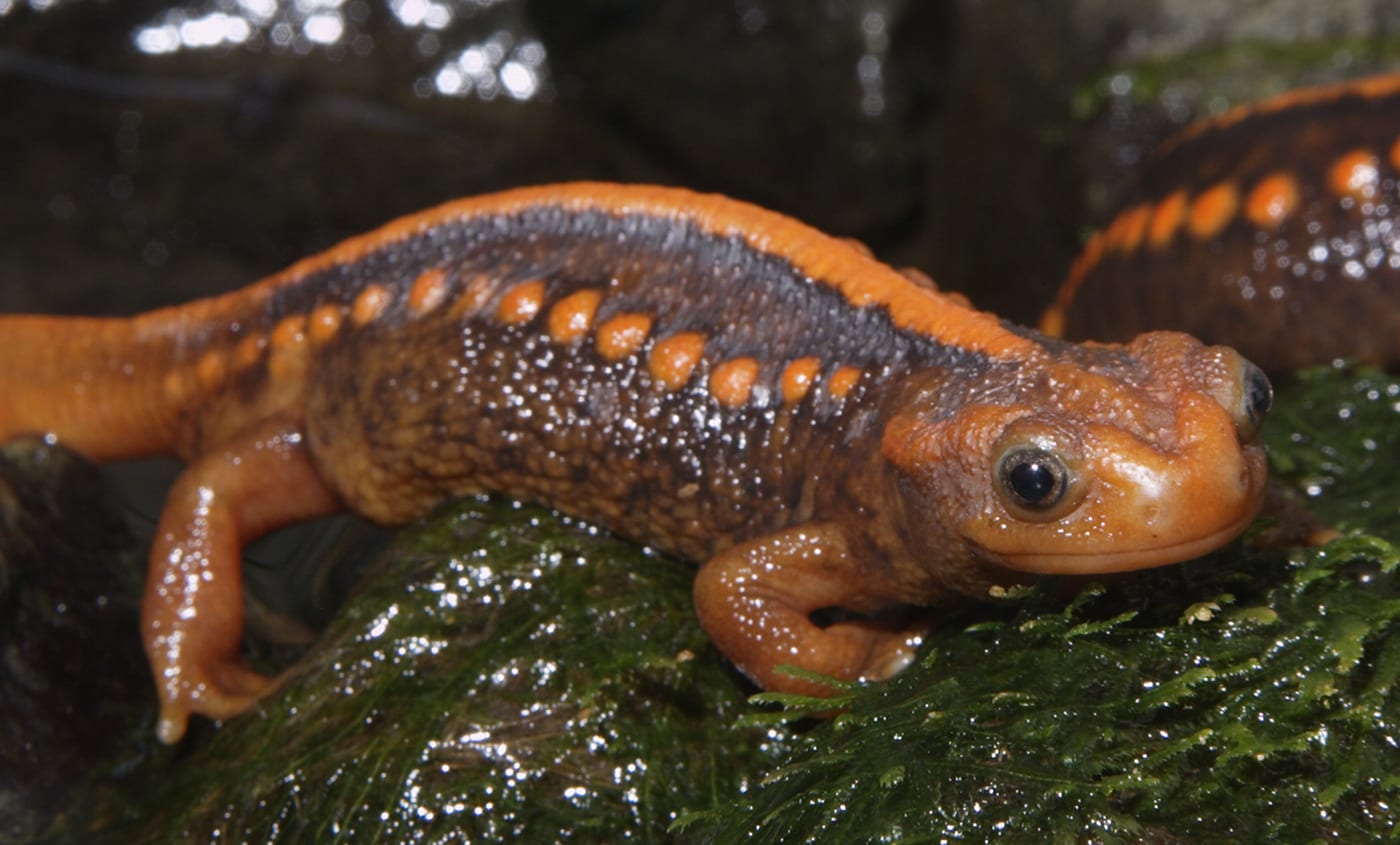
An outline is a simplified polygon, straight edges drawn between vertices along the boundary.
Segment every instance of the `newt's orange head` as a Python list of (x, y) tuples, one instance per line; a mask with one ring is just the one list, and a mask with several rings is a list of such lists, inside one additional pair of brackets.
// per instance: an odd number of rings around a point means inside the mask
[(1258, 512), (1266, 485), (1266, 460), (1256, 434), (1272, 395), (1263, 372), (1230, 348), (1206, 346), (1183, 334), (1155, 331), (1122, 346), (1047, 344), (1044, 355), (1016, 363), (1011, 388), (965, 401), (951, 414), (923, 415), (914, 406), (892, 418), (881, 445), (923, 523), (953, 526), (953, 536), (928, 537), (929, 544), (957, 542), (969, 547), (977, 558), (1015, 570), (1036, 573), (1094, 574), (1136, 569), (1183, 561), (1211, 551), (1238, 535)]

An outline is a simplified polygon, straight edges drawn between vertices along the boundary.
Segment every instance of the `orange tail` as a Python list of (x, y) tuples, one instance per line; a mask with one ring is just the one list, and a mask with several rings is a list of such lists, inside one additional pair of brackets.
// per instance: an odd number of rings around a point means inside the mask
[(49, 435), (96, 460), (170, 453), (173, 449), (181, 408), (165, 376), (172, 364), (180, 359), (181, 344), (167, 322), (143, 317), (124, 319), (0, 315), (0, 442), (25, 434)]

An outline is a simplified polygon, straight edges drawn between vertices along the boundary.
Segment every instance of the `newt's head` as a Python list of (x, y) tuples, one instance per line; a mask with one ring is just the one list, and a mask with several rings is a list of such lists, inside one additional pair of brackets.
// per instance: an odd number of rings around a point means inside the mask
[(918, 400), (891, 420), (882, 443), (883, 452), (896, 468), (906, 497), (927, 523), (951, 526), (955, 537), (929, 538), (930, 542), (957, 541), (971, 548), (978, 558), (1021, 572), (1095, 575), (1184, 561), (1215, 549), (1238, 535), (1257, 514), (1266, 484), (1266, 459), (1256, 433), (1271, 401), (1270, 384), (1261, 371), (1229, 347), (1206, 347), (1187, 335), (1156, 331), (1122, 346), (1049, 346), (1046, 356), (1018, 363), (1009, 386), (963, 402), (951, 413), (920, 412)]

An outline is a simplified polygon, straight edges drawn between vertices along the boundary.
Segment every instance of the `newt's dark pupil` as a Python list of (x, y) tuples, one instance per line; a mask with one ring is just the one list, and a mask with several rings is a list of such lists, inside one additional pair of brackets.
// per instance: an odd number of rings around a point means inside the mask
[(1028, 503), (1038, 503), (1050, 495), (1054, 491), (1056, 479), (1053, 471), (1042, 463), (1033, 462), (1018, 465), (1012, 469), (1010, 481), (1016, 494)]

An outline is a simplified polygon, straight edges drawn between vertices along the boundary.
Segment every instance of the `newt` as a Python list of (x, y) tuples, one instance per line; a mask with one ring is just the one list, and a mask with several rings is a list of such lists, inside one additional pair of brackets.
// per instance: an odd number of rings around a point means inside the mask
[(448, 498), (487, 493), (536, 500), (698, 564), (694, 607), (711, 641), (756, 684), (769, 689), (820, 693), (829, 688), (783, 671), (790, 664), (840, 679), (884, 679), (910, 662), (924, 628), (881, 616), (892, 607), (955, 605), (1036, 573), (1109, 573), (1184, 561), (1227, 543), (1256, 516), (1266, 484), (1266, 460), (1256, 434), (1271, 401), (1268, 378), (1234, 350), (1163, 331), (1120, 345), (1076, 345), (1009, 324), (793, 219), (724, 197), (656, 187), (569, 183), (464, 199), (400, 219), (236, 292), (130, 318), (0, 317), (0, 440), (28, 432), (48, 435), (97, 460), (171, 453), (188, 462), (166, 500), (151, 553), (142, 611), (143, 638), (159, 693), (159, 739), (178, 742), (192, 713), (223, 720), (247, 710), (274, 685), (241, 661), (240, 547), (275, 527), (346, 509), (388, 526), (414, 520)]
[(1150, 329), (1179, 329), (1213, 343), (1228, 343), (1272, 374), (1344, 357), (1391, 368), (1400, 364), (1400, 73), (1296, 90), (1194, 123), (1164, 142), (1141, 172), (1141, 201), (1132, 202), (1088, 242), (1040, 325), (1043, 331), (1076, 339), (1125, 340)]

